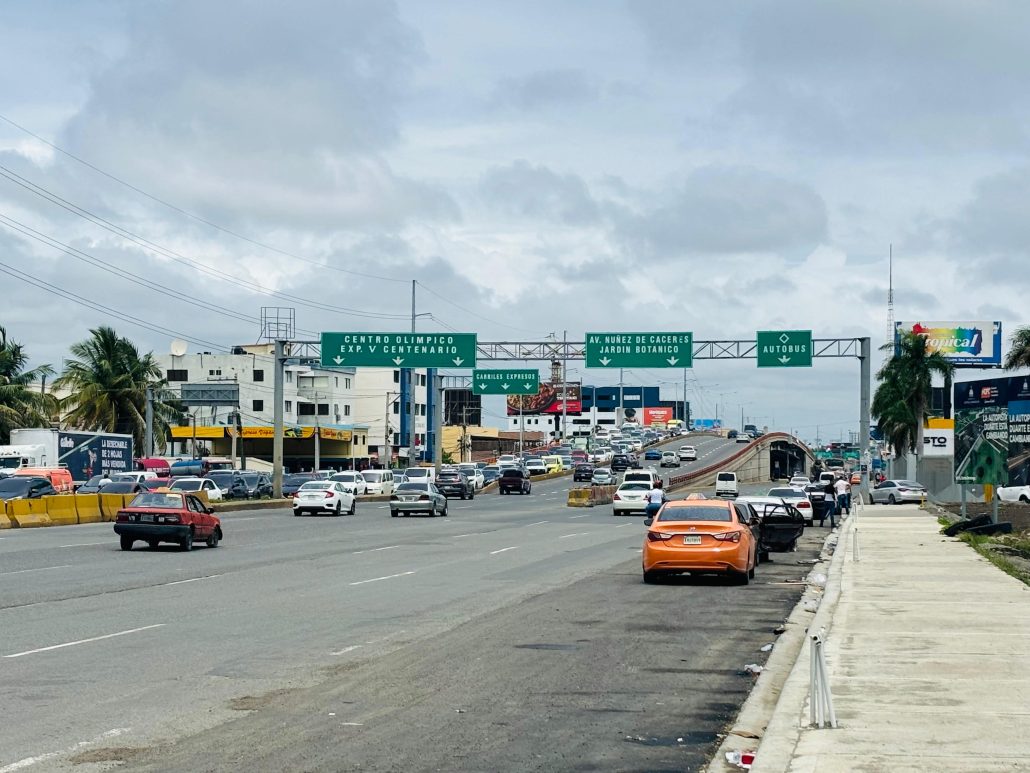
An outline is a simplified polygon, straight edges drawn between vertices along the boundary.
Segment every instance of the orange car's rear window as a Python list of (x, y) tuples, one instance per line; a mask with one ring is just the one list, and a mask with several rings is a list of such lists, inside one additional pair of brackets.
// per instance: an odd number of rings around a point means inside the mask
[(658, 515), (658, 521), (697, 521), (720, 522), (731, 522), (730, 510), (726, 507), (706, 506), (673, 507), (667, 506)]

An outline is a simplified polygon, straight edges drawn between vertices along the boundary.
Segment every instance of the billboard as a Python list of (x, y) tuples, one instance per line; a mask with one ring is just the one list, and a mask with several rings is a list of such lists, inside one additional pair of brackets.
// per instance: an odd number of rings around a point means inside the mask
[(92, 475), (130, 472), (134, 469), (133, 460), (133, 440), (131, 436), (61, 431), (58, 435), (59, 454), (58, 463), (67, 466), (75, 482), (87, 481)]
[(521, 406), (521, 412), (526, 415), (543, 414), (563, 414), (563, 402), (567, 402), (566, 412), (571, 415), (577, 415), (582, 413), (582, 385), (578, 382), (571, 382), (564, 384), (560, 382), (540, 382), (539, 392), (534, 395), (510, 395), (506, 397), (508, 415), (519, 415)]
[(674, 418), (674, 409), (671, 407), (645, 407), (641, 409), (642, 411), (642, 421), (645, 426), (650, 426), (654, 424), (666, 424)]
[(967, 367), (984, 368), (999, 367), (1001, 363), (1002, 327), (1000, 321), (924, 322), (907, 322), (897, 321), (895, 325), (895, 343), (902, 331), (923, 336), (927, 339), (928, 351), (942, 353), (955, 367)]
[(723, 424), (721, 419), (694, 419), (692, 423), (692, 427), (694, 431), (718, 430), (722, 428)]
[(930, 418), (925, 421), (924, 429), (923, 452), (923, 457), (948, 457), (954, 455), (954, 419)]
[(960, 383), (954, 384), (954, 402), (955, 482), (960, 483), (988, 483), (1005, 486), (1030, 484), (1030, 378), (1019, 376)]

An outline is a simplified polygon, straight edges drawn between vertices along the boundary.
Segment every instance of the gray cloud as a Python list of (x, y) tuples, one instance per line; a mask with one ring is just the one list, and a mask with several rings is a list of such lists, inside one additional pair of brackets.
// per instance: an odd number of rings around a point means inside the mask
[(600, 93), (599, 89), (584, 70), (576, 68), (540, 70), (516, 77), (505, 77), (499, 80), (494, 90), (493, 101), (496, 105), (528, 112), (554, 108), (563, 109), (596, 99)]
[(561, 175), (542, 165), (533, 165), (521, 159), (507, 166), (490, 168), (482, 177), (479, 184), (480, 194), (489, 206), (502, 213), (513, 216), (571, 225), (579, 225), (597, 222), (600, 208), (582, 179), (572, 174)]
[(740, 253), (779, 253), (801, 257), (827, 238), (827, 215), (824, 201), (809, 186), (754, 169), (709, 166), (688, 174), (680, 185), (659, 200), (657, 205), (638, 215), (628, 215), (619, 230), (631, 247), (642, 248), (652, 255), (668, 258), (697, 254)]

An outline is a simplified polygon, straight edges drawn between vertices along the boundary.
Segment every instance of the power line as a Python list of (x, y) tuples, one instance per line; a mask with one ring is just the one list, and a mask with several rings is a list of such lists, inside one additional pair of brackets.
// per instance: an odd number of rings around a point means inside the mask
[(494, 324), (512, 329), (535, 334), (544, 335), (541, 331), (515, 326), (497, 321), (474, 312), (452, 301), (421, 282), (417, 281), (416, 283), (431, 294), (460, 310), (472, 316)]

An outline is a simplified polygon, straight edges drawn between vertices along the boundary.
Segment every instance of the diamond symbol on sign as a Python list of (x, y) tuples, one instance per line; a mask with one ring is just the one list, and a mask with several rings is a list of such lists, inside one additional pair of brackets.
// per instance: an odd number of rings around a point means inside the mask
[(790, 338), (786, 333), (782, 333), (779, 339), (781, 343), (786, 344), (790, 339)]

